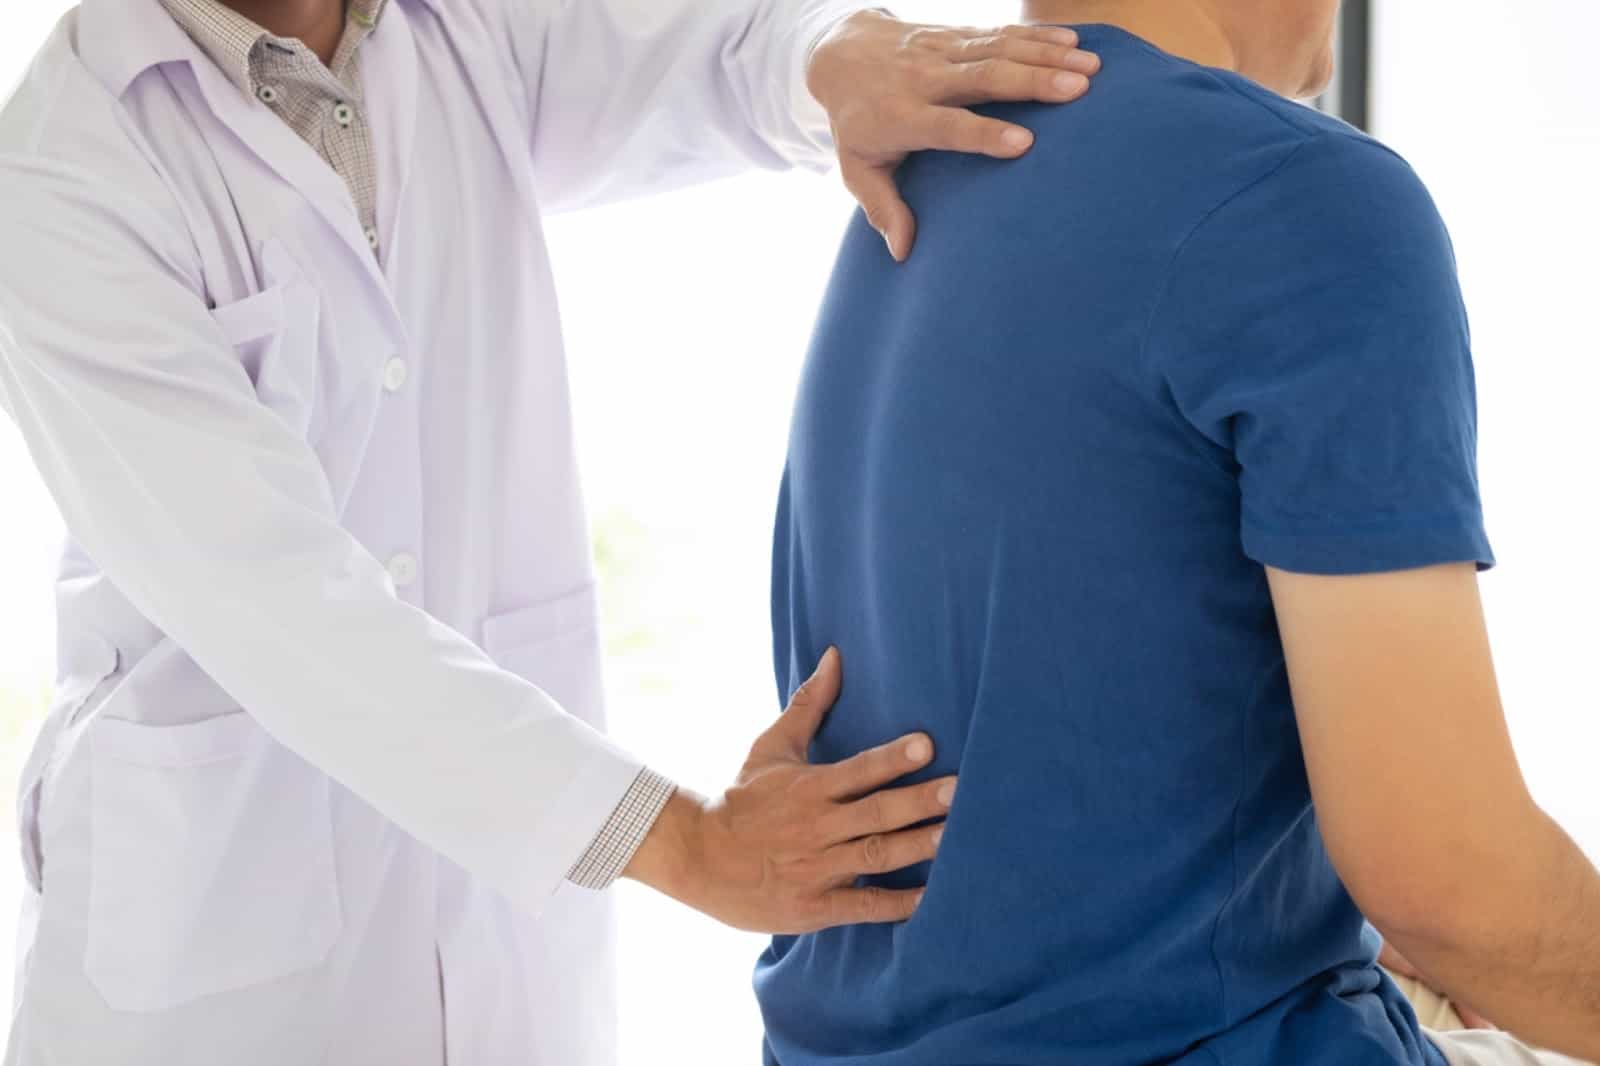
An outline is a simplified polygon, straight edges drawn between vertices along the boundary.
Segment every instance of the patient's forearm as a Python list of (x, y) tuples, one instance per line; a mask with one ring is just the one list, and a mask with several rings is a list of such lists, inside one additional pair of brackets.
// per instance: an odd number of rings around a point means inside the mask
[(1396, 924), (1377, 921), (1387, 937), (1445, 992), (1530, 1042), (1588, 1060), (1600, 1061), (1600, 874), (1559, 826), (1534, 807), (1525, 835), (1509, 844), (1504, 860), (1468, 874), (1469, 882), (1451, 893), (1439, 912)]

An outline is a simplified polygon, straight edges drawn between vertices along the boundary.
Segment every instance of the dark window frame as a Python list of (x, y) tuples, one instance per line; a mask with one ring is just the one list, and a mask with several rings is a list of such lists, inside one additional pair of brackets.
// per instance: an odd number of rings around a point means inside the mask
[(1344, 0), (1340, 17), (1337, 45), (1336, 70), (1333, 81), (1318, 102), (1322, 109), (1336, 115), (1360, 129), (1370, 131), (1371, 111), (1372, 0)]

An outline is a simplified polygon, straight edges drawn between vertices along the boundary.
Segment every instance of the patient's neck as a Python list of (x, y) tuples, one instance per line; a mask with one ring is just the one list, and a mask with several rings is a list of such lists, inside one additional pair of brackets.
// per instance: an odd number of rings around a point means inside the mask
[(1027, 22), (1073, 24), (1102, 23), (1118, 27), (1138, 36), (1165, 51), (1203, 65), (1237, 71), (1239, 66), (1237, 49), (1226, 28), (1209, 5), (1201, 0), (1023, 0), (1023, 16)]

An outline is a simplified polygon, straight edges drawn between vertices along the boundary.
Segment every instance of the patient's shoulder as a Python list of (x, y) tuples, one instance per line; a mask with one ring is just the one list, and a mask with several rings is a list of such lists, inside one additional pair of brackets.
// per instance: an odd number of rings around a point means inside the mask
[(1117, 108), (1126, 118), (1130, 151), (1162, 159), (1170, 175), (1182, 175), (1191, 192), (1188, 227), (1220, 229), (1234, 237), (1255, 226), (1271, 234), (1296, 233), (1300, 239), (1360, 244), (1424, 238), (1436, 249), (1447, 249), (1448, 238), (1427, 188), (1406, 160), (1392, 149), (1344, 121), (1282, 97), (1242, 77), (1167, 57), (1171, 62), (1148, 65), (1132, 73)]

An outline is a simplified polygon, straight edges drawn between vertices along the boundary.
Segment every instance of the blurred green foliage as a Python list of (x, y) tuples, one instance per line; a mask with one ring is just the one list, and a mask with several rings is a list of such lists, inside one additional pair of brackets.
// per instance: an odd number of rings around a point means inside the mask
[(27, 731), (30, 724), (44, 713), (50, 692), (50, 687), (47, 682), (30, 688), (0, 683), (0, 747), (17, 743)]

